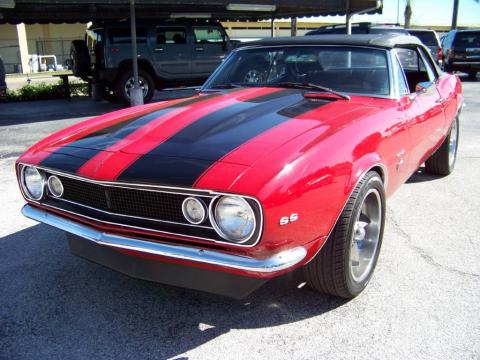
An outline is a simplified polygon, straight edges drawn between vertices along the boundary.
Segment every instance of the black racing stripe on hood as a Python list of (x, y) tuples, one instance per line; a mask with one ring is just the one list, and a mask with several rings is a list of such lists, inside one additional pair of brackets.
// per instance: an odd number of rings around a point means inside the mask
[(168, 107), (143, 115), (134, 117), (120, 122), (110, 126), (88, 134), (81, 138), (65, 145), (53, 152), (43, 160), (40, 165), (46, 167), (69, 172), (76, 172), (89, 160), (102, 151), (113, 145), (138, 129), (152, 121), (170, 112), (176, 108), (190, 105), (222, 95), (217, 93), (197, 97), (180, 102)]
[[(262, 103), (248, 102), (236, 104), (230, 107), (216, 111), (202, 118), (185, 128), (157, 147), (137, 160), (119, 176), (119, 181), (152, 182), (164, 185), (183, 186), (192, 186), (195, 182), (209, 167), (236, 148), (266, 131), (301, 114), (322, 106), (331, 101), (319, 102), (311, 102), (304, 99), (299, 91), (292, 92), (285, 92), (274, 100), (270, 99)], [(286, 108), (284, 104), (292, 104)]]

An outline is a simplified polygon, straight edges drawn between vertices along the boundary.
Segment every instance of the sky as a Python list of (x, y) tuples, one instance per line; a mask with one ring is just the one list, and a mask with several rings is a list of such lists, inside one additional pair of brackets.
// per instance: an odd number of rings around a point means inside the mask
[[(453, 8), (453, 0), (412, 0), (412, 8), (413, 12), (411, 24), (417, 26), (448, 26), (451, 24)], [(364, 21), (388, 23), (397, 23), (397, 7), (399, 4), (399, 20), (402, 25), (404, 21), (403, 14), (406, 2), (405, 0), (383, 0), (383, 14), (371, 15), (358, 15), (353, 17), (353, 22), (359, 22)], [(476, 26), (480, 27), (480, 3), (473, 0), (460, 0), (458, 19), (457, 26)], [(317, 18), (313, 21), (330, 22), (344, 22), (344, 17), (338, 16), (327, 16)]]

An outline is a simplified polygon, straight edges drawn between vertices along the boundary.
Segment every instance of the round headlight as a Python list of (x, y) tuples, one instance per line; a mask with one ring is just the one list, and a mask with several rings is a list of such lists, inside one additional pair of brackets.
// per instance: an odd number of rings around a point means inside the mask
[(44, 177), (35, 167), (27, 166), (22, 169), (22, 185), (25, 193), (30, 199), (34, 200), (38, 200), (43, 197), (44, 187)]
[(48, 178), (47, 184), (50, 194), (54, 197), (61, 197), (63, 194), (64, 189), (63, 185), (61, 181), (57, 176), (53, 175)]
[(195, 224), (200, 224), (205, 220), (206, 216), (206, 212), (204, 204), (198, 199), (191, 197), (187, 197), (183, 202), (182, 207), (182, 211), (184, 216), (190, 223)]
[(235, 196), (223, 196), (216, 202), (214, 213), (214, 219), (212, 219), (212, 224), (217, 232), (225, 239), (237, 243), (241, 243), (249, 240), (255, 230), (256, 224), (255, 215), (253, 210), (249, 203), (243, 198)]

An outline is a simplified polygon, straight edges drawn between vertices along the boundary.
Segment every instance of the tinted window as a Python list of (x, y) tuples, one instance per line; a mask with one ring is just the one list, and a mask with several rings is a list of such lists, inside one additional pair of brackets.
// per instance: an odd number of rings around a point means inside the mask
[(271, 47), (240, 50), (233, 53), (221, 67), (216, 75), (205, 86), (209, 88), (220, 88), (226, 84), (238, 84), (244, 86), (272, 86), (284, 82), (290, 82), (311, 83), (332, 88), (342, 92), (385, 96), (390, 93), (386, 51), (377, 49), (318, 46), (288, 46), (283, 48)]
[[(131, 34), (129, 28), (111, 28), (108, 35), (111, 44), (127, 44), (131, 43)], [(137, 43), (146, 43), (147, 37), (147, 32), (146, 28), (137, 28), (136, 33), (137, 31)]]
[(404, 70), (409, 71), (424, 71), (426, 70), (423, 62), (420, 58), (418, 53), (415, 50), (402, 48), (397, 48), (396, 50), (399, 59)]
[(456, 36), (454, 41), (454, 45), (455, 47), (464, 48), (480, 48), (480, 32), (458, 32)]
[(424, 45), (429, 46), (438, 46), (438, 43), (435, 35), (433, 32), (421, 31), (409, 31), (411, 35), (418, 37), (421, 40)]
[(186, 44), (186, 33), (184, 28), (157, 28), (156, 37), (157, 44)]
[(370, 31), (371, 34), (407, 34), (406, 30), (402, 29), (390, 28), (372, 28)]
[(194, 28), (195, 42), (198, 43), (204, 44), (213, 43), (222, 43), (225, 41), (222, 32), (217, 28)]

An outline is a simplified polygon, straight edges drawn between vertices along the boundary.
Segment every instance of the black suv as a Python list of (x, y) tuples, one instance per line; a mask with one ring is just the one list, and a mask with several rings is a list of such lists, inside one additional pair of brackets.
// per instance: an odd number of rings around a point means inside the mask
[(7, 88), (5, 78), (6, 78), (6, 74), (4, 64), (2, 59), (0, 56), (0, 99), (5, 98), (6, 96), (6, 90)]
[[(232, 46), (228, 37), (220, 22), (196, 21), (172, 21), (158, 22), (137, 22), (137, 37), (139, 76), (139, 81), (142, 88), (145, 103), (150, 101), (156, 89), (177, 86), (192, 86), (202, 84), (222, 61), (226, 54), (230, 51)], [(129, 91), (133, 84), (133, 78), (130, 29), (129, 22), (94, 24), (88, 29), (84, 41), (79, 40), (73, 41), (71, 46), (72, 68), (75, 75), (101, 86), (107, 99), (112, 96), (121, 101), (129, 104)]]
[(474, 30), (453, 30), (447, 33), (442, 39), (442, 45), (444, 57), (443, 69), (448, 72), (457, 71), (468, 73), (470, 78), (475, 78), (478, 71), (480, 71), (480, 29)]
[(433, 58), (438, 64), (443, 59), (443, 55), (439, 39), (437, 34), (434, 30), (430, 29), (420, 29), (416, 28), (414, 29), (407, 29), (411, 36), (415, 36), (420, 39), (425, 46), (429, 48), (430, 51)]

